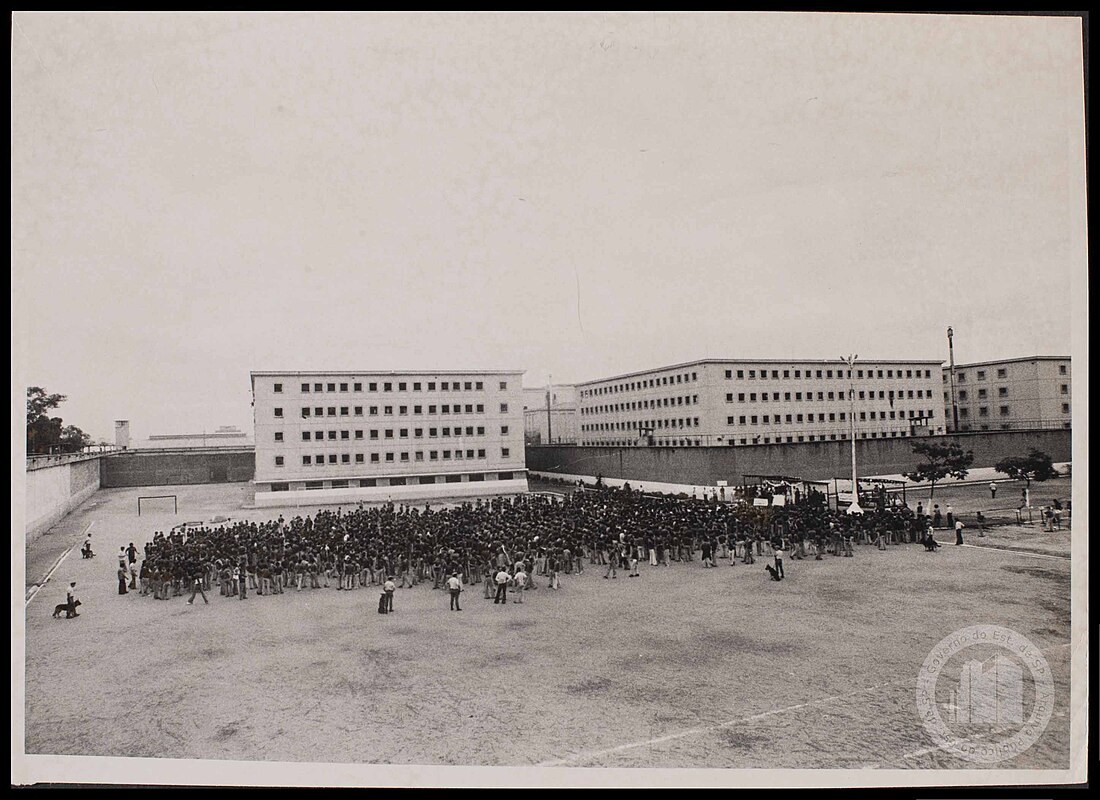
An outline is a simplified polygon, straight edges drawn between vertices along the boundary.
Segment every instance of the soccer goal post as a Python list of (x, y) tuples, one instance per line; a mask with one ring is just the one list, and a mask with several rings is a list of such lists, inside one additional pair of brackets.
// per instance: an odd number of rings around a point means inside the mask
[(142, 513), (142, 501), (159, 500), (166, 500), (171, 499), (173, 502), (173, 514), (178, 514), (178, 510), (177, 495), (157, 495), (155, 496), (139, 496), (137, 500), (137, 508), (138, 516), (140, 517)]

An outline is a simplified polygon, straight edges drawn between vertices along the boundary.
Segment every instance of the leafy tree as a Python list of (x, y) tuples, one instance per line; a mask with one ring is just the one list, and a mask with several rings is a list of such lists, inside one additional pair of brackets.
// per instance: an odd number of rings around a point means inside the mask
[(936, 483), (948, 477), (953, 477), (958, 480), (965, 478), (974, 458), (972, 451), (963, 451), (958, 444), (953, 442), (944, 444), (916, 442), (913, 447), (913, 454), (924, 459), (918, 464), (913, 472), (906, 473), (906, 477), (914, 481), (931, 483), (929, 499), (933, 497)]
[(1015, 480), (1025, 480), (1029, 489), (1031, 481), (1042, 482), (1058, 476), (1058, 471), (1054, 468), (1051, 456), (1035, 448), (1031, 448), (1026, 456), (1016, 456), (1003, 459), (995, 465), (995, 470), (1004, 474)]
[(27, 387), (27, 454), (48, 453), (52, 451), (69, 452), (78, 452), (91, 442), (91, 437), (75, 426), (71, 425), (63, 425), (63, 420), (56, 416), (51, 417), (48, 412), (57, 408), (68, 398), (64, 395), (49, 393), (41, 387)]

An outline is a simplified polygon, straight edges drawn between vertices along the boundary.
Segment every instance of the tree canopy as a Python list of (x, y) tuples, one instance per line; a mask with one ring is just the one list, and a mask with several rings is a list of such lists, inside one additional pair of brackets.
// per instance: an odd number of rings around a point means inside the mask
[(1013, 479), (1026, 481), (1029, 488), (1031, 481), (1042, 482), (1058, 476), (1058, 471), (1054, 468), (1051, 456), (1035, 448), (1031, 448), (1026, 456), (1016, 456), (1004, 458), (995, 465), (995, 470)]
[(956, 443), (952, 442), (944, 444), (921, 442), (916, 442), (913, 446), (913, 454), (922, 458), (913, 471), (905, 474), (910, 480), (931, 483), (929, 499), (933, 497), (936, 483), (948, 477), (953, 477), (958, 480), (965, 479), (974, 457), (972, 451), (965, 451)]
[(41, 387), (27, 387), (27, 454), (47, 454), (53, 452), (71, 453), (80, 451), (91, 443), (91, 437), (74, 425), (66, 425), (60, 416), (49, 416), (49, 412), (56, 409), (68, 398), (61, 394), (51, 394)]

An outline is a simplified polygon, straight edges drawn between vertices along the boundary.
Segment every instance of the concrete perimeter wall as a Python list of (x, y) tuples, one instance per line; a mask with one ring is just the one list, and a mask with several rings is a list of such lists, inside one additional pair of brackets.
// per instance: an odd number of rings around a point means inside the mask
[[(561, 446), (527, 446), (526, 451), (527, 468), (532, 472), (584, 475), (713, 487), (719, 479), (733, 485), (741, 484), (745, 475), (783, 475), (814, 480), (851, 477), (850, 446), (847, 440), (746, 446), (672, 448), (664, 447), (638, 447), (628, 448)], [(917, 441), (929, 443), (957, 442), (963, 449), (974, 452), (973, 468), (990, 467), (1005, 457), (1025, 454), (1032, 446), (1050, 455), (1055, 463), (1072, 461), (1070, 430), (988, 432), (916, 438), (857, 440), (857, 455), (859, 474), (865, 476), (900, 474), (914, 469), (919, 460), (911, 451)]]
[(25, 535), (28, 543), (55, 524), (86, 500), (100, 488), (100, 455), (47, 466), (29, 468), (26, 472), (26, 518)]
[(100, 482), (103, 488), (242, 482), (252, 481), (255, 468), (255, 454), (252, 448), (223, 449), (208, 448), (189, 450), (143, 450), (105, 456), (101, 460)]

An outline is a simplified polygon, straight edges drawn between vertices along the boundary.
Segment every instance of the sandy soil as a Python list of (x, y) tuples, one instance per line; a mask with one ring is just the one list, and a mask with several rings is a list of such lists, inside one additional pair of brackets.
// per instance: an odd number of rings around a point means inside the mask
[[(521, 605), (494, 606), (473, 586), (463, 596), (463, 613), (449, 612), (446, 594), (423, 585), (398, 591), (394, 616), (377, 615), (377, 590), (309, 590), (240, 601), (212, 594), (209, 605), (117, 595), (114, 553), (131, 540), (140, 547), (154, 529), (214, 516), (266, 518), (269, 512), (240, 510), (240, 486), (178, 487), (180, 514), (135, 513), (136, 490), (104, 490), (50, 542), (54, 552), (64, 534), (77, 543), (89, 521), (100, 557), (87, 561), (72, 553), (27, 607), (26, 749), (29, 753), (375, 763), (700, 767), (963, 767), (969, 765), (937, 749), (916, 716), (915, 677), (930, 648), (948, 633), (978, 622), (1012, 627), (1043, 649), (1054, 673), (1057, 694), (1053, 720), (1038, 743), (1002, 768), (1068, 768), (1069, 561), (989, 548), (947, 546), (933, 555), (916, 546), (859, 547), (855, 557), (787, 562), (788, 581), (771, 583), (761, 565), (703, 569), (698, 561), (669, 568), (642, 567), (642, 578), (605, 580), (596, 566), (564, 579), (560, 592), (539, 588)], [(82, 617), (69, 621), (49, 617), (70, 579), (82, 589)], [(55, 558), (28, 552), (28, 568), (51, 564)]]

